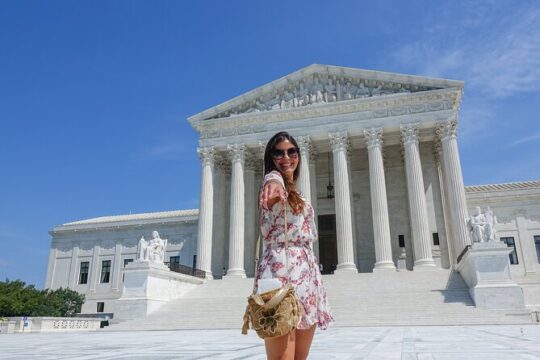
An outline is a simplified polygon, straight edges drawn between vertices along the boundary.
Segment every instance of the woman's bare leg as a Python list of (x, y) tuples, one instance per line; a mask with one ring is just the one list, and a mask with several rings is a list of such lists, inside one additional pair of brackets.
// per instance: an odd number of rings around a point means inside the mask
[(289, 334), (282, 336), (274, 338), (269, 338), (265, 339), (265, 346), (268, 360), (295, 360), (295, 350), (296, 330), (292, 330)]
[(296, 340), (295, 353), (294, 360), (303, 360), (307, 359), (312, 342), (315, 333), (316, 325), (314, 325), (310, 328), (305, 330), (296, 330)]

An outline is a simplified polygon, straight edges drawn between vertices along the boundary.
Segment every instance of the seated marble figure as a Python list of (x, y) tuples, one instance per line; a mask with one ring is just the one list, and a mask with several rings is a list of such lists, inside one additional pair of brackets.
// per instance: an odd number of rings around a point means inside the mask
[(476, 206), (473, 214), (468, 220), (468, 229), (470, 233), (471, 237), (473, 243), (480, 242), (494, 241), (496, 238), (496, 233), (495, 228), (496, 218), (493, 213), (489, 207), (487, 209), (484, 213), (481, 212), (481, 208), (478, 206)]
[(153, 238), (149, 241), (145, 240), (144, 236), (140, 239), (138, 249), (138, 261), (142, 261), (163, 264), (165, 255), (165, 250), (167, 243), (167, 239), (161, 239), (157, 231), (153, 231), (152, 234)]

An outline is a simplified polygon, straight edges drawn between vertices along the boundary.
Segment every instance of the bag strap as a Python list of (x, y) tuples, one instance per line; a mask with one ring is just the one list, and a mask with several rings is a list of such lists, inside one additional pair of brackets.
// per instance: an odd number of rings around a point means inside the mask
[[(255, 260), (254, 259), (255, 265), (255, 274), (252, 295), (256, 295), (255, 286), (256, 286), (256, 282), (258, 278), (258, 274), (259, 266), (258, 266), (260, 250), (261, 238), (262, 237), (261, 228), (262, 218), (263, 214), (262, 209), (259, 205), (259, 221), (258, 226), (259, 230), (258, 233), (258, 237), (256, 245)], [(290, 284), (289, 264), (288, 253), (288, 231), (287, 214), (287, 210), (288, 200), (286, 200), (284, 204), (284, 220), (285, 242), (286, 265), (287, 273), (287, 284)]]

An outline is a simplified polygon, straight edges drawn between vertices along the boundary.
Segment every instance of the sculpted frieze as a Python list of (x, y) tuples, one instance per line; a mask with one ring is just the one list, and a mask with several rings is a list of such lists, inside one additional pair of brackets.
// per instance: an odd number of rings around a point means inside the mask
[(220, 119), (209, 119), (195, 126), (199, 130), (202, 139), (207, 139), (246, 134), (263, 132), (267, 130), (266, 124), (271, 122), (290, 121), (319, 116), (329, 116), (339, 114), (355, 112), (359, 113), (372, 111), (371, 115), (363, 116), (367, 119), (387, 116), (390, 109), (405, 108), (405, 110), (393, 110), (404, 114), (415, 114), (425, 112), (454, 109), (454, 103), (459, 102), (460, 92), (453, 90), (443, 90), (443, 92), (434, 94), (425, 93), (403, 99), (374, 100), (366, 102), (337, 102), (336, 106), (326, 107), (306, 107), (300, 110), (277, 112), (266, 112), (253, 116), (231, 117)]
[(390, 94), (411, 93), (438, 89), (434, 87), (398, 83), (386, 81), (378, 81), (323, 74), (314, 74), (298, 82), (290, 84), (266, 94), (261, 94), (258, 98), (229, 110), (220, 113), (212, 118), (222, 118), (233, 117), (242, 114), (257, 113), (275, 110), (298, 108), (318, 104), (372, 97)]

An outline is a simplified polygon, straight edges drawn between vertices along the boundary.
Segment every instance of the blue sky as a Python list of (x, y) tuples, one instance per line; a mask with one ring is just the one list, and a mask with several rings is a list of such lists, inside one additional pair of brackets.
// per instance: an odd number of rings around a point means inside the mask
[(464, 178), (466, 185), (540, 179), (540, 3), (536, 1), (270, 1), (11, 1), (0, 1), (0, 229), (0, 278), (20, 279), (43, 287), (51, 238), (47, 232), (60, 223), (99, 216), (198, 207), (200, 167), (196, 153), (197, 135), (185, 118), (312, 63), (318, 63), (464, 80), (465, 90), (461, 113), (459, 138)]

